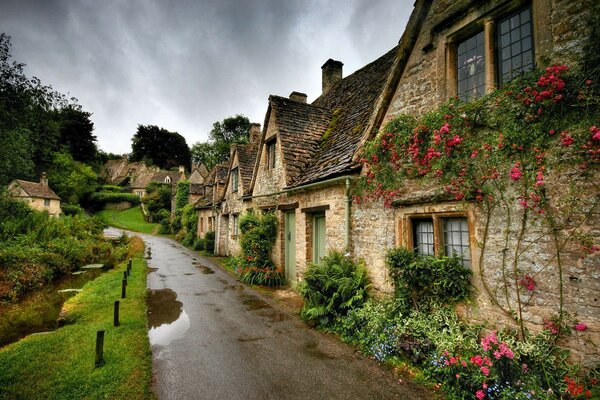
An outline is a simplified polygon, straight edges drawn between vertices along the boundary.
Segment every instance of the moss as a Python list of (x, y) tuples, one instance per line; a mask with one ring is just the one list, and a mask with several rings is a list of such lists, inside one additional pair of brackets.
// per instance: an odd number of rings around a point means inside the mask
[(323, 134), (322, 137), (322, 144), (324, 144), (330, 136), (332, 131), (334, 130), (337, 124), (342, 113), (342, 109), (338, 108), (333, 111), (331, 119), (327, 129), (326, 130)]

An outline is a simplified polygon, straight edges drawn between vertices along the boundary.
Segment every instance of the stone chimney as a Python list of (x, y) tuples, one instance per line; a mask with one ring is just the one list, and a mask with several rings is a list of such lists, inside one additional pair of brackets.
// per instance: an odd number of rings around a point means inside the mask
[(307, 95), (304, 93), (294, 91), (290, 94), (289, 98), (292, 100), (297, 101), (303, 103), (307, 103)]
[(329, 59), (323, 64), (322, 69), (322, 93), (324, 94), (328, 92), (335, 83), (342, 79), (342, 71), (343, 63), (332, 59)]
[(260, 141), (262, 134), (261, 129), (261, 125), (258, 123), (252, 123), (250, 128), (249, 137), (249, 143), (257, 143)]
[(44, 186), (48, 186), (48, 181), (47, 177), (46, 172), (42, 172), (40, 178), (40, 184), (42, 184)]
[(185, 173), (185, 167), (182, 165), (181, 164), (178, 168), (178, 172), (181, 173)]

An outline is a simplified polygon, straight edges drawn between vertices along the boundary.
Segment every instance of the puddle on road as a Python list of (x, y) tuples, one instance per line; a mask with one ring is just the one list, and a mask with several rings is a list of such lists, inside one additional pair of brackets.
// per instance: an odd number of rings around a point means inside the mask
[(272, 308), (269, 304), (262, 300), (257, 297), (251, 297), (244, 300), (242, 302), (248, 311), (252, 311), (262, 309), (268, 308)]
[(214, 270), (211, 268), (207, 266), (200, 264), (195, 264), (196, 267), (200, 269), (203, 274), (214, 274)]
[(190, 322), (188, 314), (183, 310), (182, 303), (176, 300), (177, 296), (175, 292), (170, 289), (153, 290), (149, 289), (148, 294), (147, 303), (148, 309), (147, 313), (149, 322), (149, 330), (148, 334), (151, 345), (159, 345), (166, 346), (174, 340), (182, 338), (190, 326)]

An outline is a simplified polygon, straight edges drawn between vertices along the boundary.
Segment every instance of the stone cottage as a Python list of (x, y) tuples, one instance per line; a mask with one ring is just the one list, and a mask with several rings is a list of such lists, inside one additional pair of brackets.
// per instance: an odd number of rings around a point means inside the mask
[[(341, 61), (329, 60), (322, 66), (323, 94), (309, 104), (306, 95), (294, 91), (288, 98), (271, 95), (249, 189), (244, 184), (242, 196), (233, 196), (234, 179), (239, 183), (239, 170), (231, 167), (228, 190), (220, 205), (218, 238), (220, 254), (236, 253), (238, 247), (232, 234), (231, 215), (249, 208), (273, 211), (279, 220), (279, 232), (273, 254), (273, 261), (283, 267), (288, 280), (298, 280), (310, 262), (318, 262), (329, 250), (340, 250), (365, 260), (375, 289), (384, 292), (391, 290), (385, 265), (385, 253), (392, 248), (407, 247), (419, 252), (440, 255), (458, 253), (464, 265), (472, 269), (475, 300), (461, 312), (471, 320), (514, 326), (515, 321), (503, 309), (501, 301), (490, 297), (489, 281), (502, 274), (497, 265), (508, 247), (514, 246), (515, 228), (485, 230), (487, 224), (498, 227), (507, 225), (502, 215), (492, 215), (488, 223), (475, 204), (439, 194), (441, 188), (417, 183), (401, 188), (391, 208), (378, 201), (357, 204), (350, 197), (356, 178), (365, 173), (359, 163), (365, 143), (375, 137), (391, 119), (401, 114), (423, 115), (454, 97), (471, 102), (536, 66), (556, 62), (576, 64), (589, 29), (587, 19), (594, 6), (594, 1), (535, 0), (531, 1), (503, 0), (477, 1), (417, 0), (405, 31), (397, 47), (347, 77), (343, 77)], [(547, 265), (535, 272), (540, 283), (534, 304), (523, 310), (522, 321), (533, 331), (540, 330), (545, 320), (556, 314), (560, 295), (567, 313), (588, 323), (589, 331), (568, 344), (579, 359), (590, 365), (598, 364), (600, 356), (594, 343), (600, 342), (600, 278), (597, 273), (598, 253), (582, 258), (574, 251), (567, 252), (562, 260), (566, 283), (559, 288), (556, 284), (557, 265), (547, 241), (533, 240), (543, 232), (535, 231), (525, 239), (529, 244), (520, 255), (532, 266)], [(595, 238), (600, 236), (600, 213), (594, 211), (581, 229)], [(480, 245), (487, 240), (485, 258)], [(548, 177), (563, 182), (564, 176)]]
[(61, 214), (60, 199), (48, 185), (48, 180), (45, 173), (42, 173), (39, 183), (16, 179), (9, 184), (7, 190), (10, 196), (25, 202), (32, 208), (39, 211), (45, 211), (54, 216), (58, 216)]
[[(225, 191), (225, 185), (229, 168), (229, 161), (214, 166), (209, 172), (203, 183), (202, 194), (194, 204), (194, 208), (198, 211), (198, 223), (197, 234), (199, 238), (204, 238), (207, 232), (213, 232), (217, 231), (218, 227), (219, 208)], [(223, 248), (226, 238), (219, 238), (217, 235), (215, 247), (219, 247), (219, 242)], [(216, 254), (223, 254), (215, 248)]]

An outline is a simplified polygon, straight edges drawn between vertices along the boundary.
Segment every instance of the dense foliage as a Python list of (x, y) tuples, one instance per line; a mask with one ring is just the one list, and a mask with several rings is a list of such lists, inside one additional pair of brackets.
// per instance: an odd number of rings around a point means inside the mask
[(117, 246), (102, 236), (102, 224), (97, 220), (84, 215), (51, 217), (46, 213), (33, 210), (24, 203), (0, 194), (0, 300), (15, 299), (24, 292), (62, 275), (75, 270), (88, 263), (99, 262), (113, 265), (125, 256), (126, 248)]
[(118, 203), (123, 202), (127, 202), (132, 205), (136, 205), (140, 204), (140, 198), (135, 194), (131, 193), (99, 192), (94, 192), (89, 195), (86, 201), (87, 207), (92, 210), (99, 210), (103, 209), (106, 205)]
[(215, 231), (210, 231), (206, 232), (204, 240), (205, 250), (208, 254), (214, 254), (215, 246)]
[(231, 264), (239, 276), (240, 281), (250, 284), (266, 286), (279, 286), (285, 284), (285, 280), (281, 268), (276, 267), (271, 258), (272, 249), (275, 242), (277, 231), (277, 218), (271, 213), (256, 214), (250, 210), (239, 219), (240, 244), (242, 251), (242, 256), (231, 258)]
[(420, 256), (413, 251), (406, 249), (401, 248), (388, 251), (386, 262), (390, 272), (390, 276), (393, 280), (398, 302), (408, 309), (413, 308), (418, 311), (426, 311), (466, 299), (469, 295), (471, 270), (464, 267), (457, 258), (445, 257)]
[(160, 168), (167, 169), (180, 166), (185, 166), (188, 170), (191, 165), (191, 157), (190, 150), (186, 142), (185, 138), (176, 132), (172, 132), (154, 125), (138, 125), (137, 132), (132, 138), (132, 152), (130, 158), (131, 161), (140, 161), (144, 160), (150, 164), (159, 166)]
[(32, 180), (38, 174), (49, 169), (57, 152), (64, 152), (71, 155), (75, 160), (95, 164), (98, 160), (98, 152), (96, 146), (96, 138), (93, 134), (93, 124), (90, 119), (90, 113), (84, 112), (74, 99), (68, 99), (48, 86), (44, 85), (36, 78), (28, 78), (24, 72), (25, 65), (12, 59), (10, 37), (3, 33), (0, 36), (0, 133), (0, 185), (5, 185), (15, 178)]
[(323, 258), (319, 264), (313, 264), (308, 267), (304, 275), (304, 279), (300, 284), (300, 292), (304, 299), (301, 315), (305, 320), (316, 322), (319, 326), (325, 326), (333, 324), (351, 310), (362, 306), (367, 299), (368, 295), (369, 282), (366, 269), (362, 263), (358, 263), (349, 257), (339, 252), (331, 252)]
[(161, 222), (166, 217), (168, 223), (170, 218), (171, 200), (172, 190), (170, 185), (157, 182), (152, 182), (148, 185), (146, 194), (142, 200), (146, 209), (150, 222)]
[(234, 117), (225, 118), (222, 122), (215, 122), (211, 131), (207, 142), (198, 142), (193, 145), (191, 150), (193, 162), (204, 164), (209, 171), (216, 165), (225, 161), (229, 158), (231, 145), (238, 143), (247, 143), (251, 124), (248, 118), (241, 115), (237, 115)]

